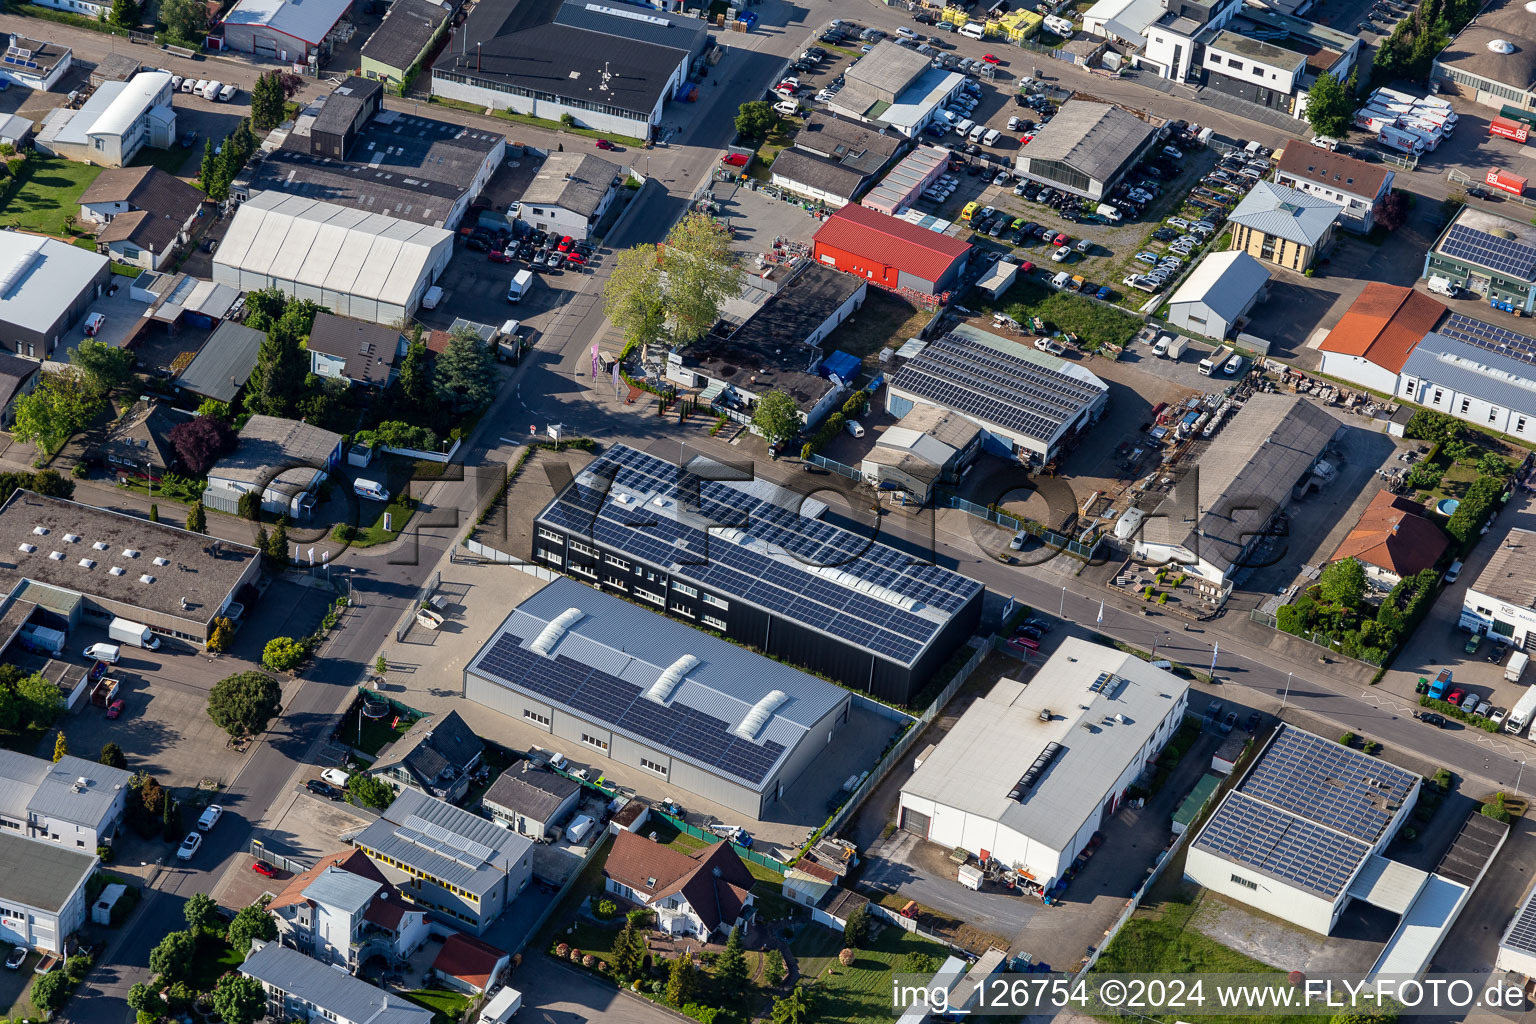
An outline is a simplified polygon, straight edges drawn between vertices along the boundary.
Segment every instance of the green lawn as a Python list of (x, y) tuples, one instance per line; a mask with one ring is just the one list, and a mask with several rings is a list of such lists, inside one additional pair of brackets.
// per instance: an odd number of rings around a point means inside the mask
[(348, 713), (342, 728), (342, 737), (365, 754), (376, 756), (385, 745), (404, 735), (415, 721), (407, 716), (400, 716), (398, 725), (392, 726), (396, 718), (393, 712), (377, 719), (362, 718), (362, 727), (360, 735), (358, 729), (359, 709)]
[[(352, 547), (365, 548), (391, 541), (398, 537), (414, 514), (414, 509), (402, 504), (398, 495), (378, 515), (372, 524), (358, 529), (348, 542)], [(391, 530), (384, 530), (385, 514), (391, 515)]]
[(444, 989), (422, 989), (403, 993), (407, 1000), (434, 1011), (433, 1024), (457, 1024), (462, 1018), (469, 1005), (469, 997), (462, 993)]
[(207, 992), (212, 990), (218, 979), (226, 973), (239, 967), (244, 959), (221, 936), (205, 934), (198, 938), (189, 985), (197, 992)]
[[(1125, 346), (1142, 324), (1139, 318), (1126, 312), (1096, 303), (1083, 296), (1069, 292), (1054, 292), (1033, 280), (1020, 278), (1000, 298), (995, 305), (984, 305), (984, 311), (1000, 310), (1026, 326), (1030, 317), (1038, 316), (1046, 322), (1048, 328), (1075, 334), (1086, 349), (1095, 350), (1105, 345)], [(1118, 281), (1104, 281), (1093, 275), (1098, 283), (1118, 286)]]
[(568, 934), (563, 930), (554, 936), (552, 944), (564, 942), (586, 954), (591, 954), (607, 962), (612, 963), (614, 942), (625, 921), (624, 916), (618, 916), (609, 926), (600, 925), (584, 919), (575, 922), (574, 930)]
[(35, 156), (28, 160), (23, 173), (25, 179), (17, 192), (0, 207), (0, 223), (18, 228), (59, 236), (67, 235), (66, 218), (79, 215), (79, 198), (101, 172), (102, 168), (62, 159)]
[(891, 974), (902, 970), (904, 958), (913, 951), (926, 954), (941, 964), (949, 954), (947, 947), (907, 932), (894, 925), (885, 925), (869, 949), (860, 949), (853, 967), (845, 968), (835, 959), (842, 946), (841, 932), (817, 925), (802, 930), (790, 944), (803, 978), (814, 980), (818, 1002), (817, 1021), (839, 1024), (888, 1023), (891, 1019)]

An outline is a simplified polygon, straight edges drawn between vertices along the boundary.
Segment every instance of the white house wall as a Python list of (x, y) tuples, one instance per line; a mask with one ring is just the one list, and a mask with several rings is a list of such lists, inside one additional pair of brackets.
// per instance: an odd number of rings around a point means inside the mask
[(1523, 414), (1488, 402), (1469, 393), (1463, 393), (1428, 379), (1420, 379), (1404, 375), (1401, 380), (1397, 395), (1475, 425), (1482, 429), (1504, 433), (1527, 439), (1536, 439), (1536, 414)]
[[(1322, 935), (1327, 935), (1334, 924), (1336, 902), (1283, 883), (1263, 874), (1214, 855), (1202, 848), (1192, 845), (1186, 855), (1185, 877), (1207, 889), (1290, 923)], [(1342, 893), (1336, 904), (1341, 908), (1348, 897)], [(1235, 881), (1234, 877), (1246, 880), (1257, 888)]]
[(486, 88), (470, 83), (457, 82), (434, 76), (432, 83), (432, 95), (473, 103), (479, 106), (513, 111), (558, 122), (562, 114), (570, 113), (580, 127), (645, 139), (649, 137), (651, 125), (659, 124), (664, 100), (675, 92), (685, 78), (687, 62), (683, 61), (674, 71), (647, 120), (569, 106), (561, 102), (538, 99)]
[(1390, 395), (1397, 392), (1398, 378), (1397, 374), (1360, 356), (1324, 351), (1322, 355), (1321, 372), (1379, 392)]
[(1529, 637), (1536, 632), (1536, 610), (1515, 606), (1469, 587), (1466, 592), (1459, 623), (1462, 629), (1480, 629), (1492, 635), (1501, 635), (1491, 631), (1495, 621), (1511, 625), (1514, 631), (1508, 636), (1511, 643), (1520, 648), (1525, 648)]
[(840, 195), (796, 181), (784, 175), (773, 172), (771, 176), (771, 183), (776, 186), (789, 189), (799, 194), (823, 203), (833, 209), (841, 208), (851, 202), (851, 197)]

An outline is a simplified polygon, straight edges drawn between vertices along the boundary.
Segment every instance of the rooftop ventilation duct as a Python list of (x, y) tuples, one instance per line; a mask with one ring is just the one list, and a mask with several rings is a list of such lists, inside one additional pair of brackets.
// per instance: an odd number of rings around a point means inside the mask
[(658, 678), (647, 691), (646, 698), (660, 704), (666, 704), (688, 673), (700, 664), (699, 659), (692, 654), (685, 654), (672, 663)]
[(1508, 40), (1500, 38), (1488, 41), (1486, 45), (1488, 50), (1497, 54), (1507, 55), (1515, 52), (1515, 46)]
[(18, 550), (24, 553), (34, 553), (37, 549), (35, 545), (28, 543), (23, 543), (19, 545)]
[(732, 730), (733, 734), (746, 740), (755, 740), (758, 733), (777, 710), (789, 699), (787, 694), (781, 690), (775, 689), (768, 693), (751, 708), (740, 724)]
[(583, 614), (579, 608), (571, 607), (547, 624), (529, 646), (530, 650), (545, 657), (551, 657), (553, 649), (570, 627), (582, 618)]

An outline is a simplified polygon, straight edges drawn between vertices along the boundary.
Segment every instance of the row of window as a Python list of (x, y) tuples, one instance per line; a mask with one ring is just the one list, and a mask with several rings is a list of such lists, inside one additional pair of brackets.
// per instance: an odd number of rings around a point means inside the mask
[(1504, 99), (1525, 105), (1528, 98), (1528, 93), (1498, 83), (1488, 79), (1473, 75), (1442, 65), (1438, 69), (1443, 76), (1460, 85), (1490, 93)]
[(550, 550), (541, 548), (538, 553), (539, 557), (555, 565), (564, 565), (564, 558), (559, 554)]
[(664, 595), (643, 588), (637, 585), (634, 590), (635, 595), (662, 606), (666, 606), (666, 599)]
[(538, 712), (528, 708), (524, 708), (522, 713), (524, 718), (546, 727), (550, 727), (551, 723), (550, 719)]
[(453, 82), (491, 91), (530, 98), (540, 102), (556, 104), (574, 109), (586, 110), (635, 121), (649, 121), (651, 115), (576, 97), (558, 96), (551, 93), (529, 89), (503, 81), (457, 74), (434, 69), (433, 73), (434, 79)]
[(581, 735), (581, 741), (585, 744), (605, 753), (609, 750), (609, 744), (605, 741), (593, 735), (583, 732)]
[(641, 767), (645, 768), (665, 778), (669, 774), (666, 767), (642, 756), (640, 762)]
[(373, 859), (393, 867), (419, 881), (425, 881), (457, 896), (472, 904), (479, 904), (479, 896), (445, 882), (411, 865), (399, 862), (375, 850), (359, 847)]
[(705, 624), (722, 631), (728, 628), (726, 621), (720, 618), (706, 613), (702, 616), (702, 620)]

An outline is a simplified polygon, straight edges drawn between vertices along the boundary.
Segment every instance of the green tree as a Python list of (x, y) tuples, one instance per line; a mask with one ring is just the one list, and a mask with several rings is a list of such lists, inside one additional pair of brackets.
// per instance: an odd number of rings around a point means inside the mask
[(202, 501), (198, 500), (192, 506), (188, 513), (186, 521), (186, 529), (192, 532), (205, 534), (207, 532), (206, 511)]
[(175, 842), (181, 839), (183, 835), (182, 806), (181, 802), (168, 796), (164, 802), (162, 825), (162, 838), (167, 842)]
[(266, 1005), (266, 995), (261, 983), (254, 978), (231, 972), (220, 978), (212, 993), (212, 1006), (226, 1024), (251, 1024), (263, 1016)]
[[(254, 491), (247, 491), (241, 493), (237, 502), (237, 511), (240, 517), (252, 521), (258, 520), (261, 512), (261, 495)], [(261, 542), (258, 546), (265, 553), (267, 541), (266, 533), (263, 526), (261, 534)]]
[(63, 757), (68, 755), (68, 744), (64, 733), (61, 729), (56, 736), (52, 759), (54, 763), (59, 762)]
[(164, 1011), (164, 1005), (157, 992), (144, 982), (137, 982), (131, 987), (127, 997), (127, 1003), (130, 1008), (142, 1014), (149, 1014), (159, 1017)]
[(159, 518), (158, 507), (156, 503), (152, 503), (148, 513), (148, 521), (152, 523), (159, 523)]
[(374, 667), (377, 674), (381, 676), (385, 675), (389, 669), (388, 660), (384, 654), (380, 653), (376, 659)]
[(354, 798), (353, 802), (382, 811), (388, 808), (395, 798), (395, 792), (387, 783), (375, 777), (359, 773), (350, 776), (346, 787), (348, 794)]
[(628, 347), (638, 347), (658, 342), (664, 336), (666, 323), (666, 305), (662, 292), (659, 259), (655, 245), (643, 244), (617, 253), (612, 264), (610, 276), (604, 287), (603, 297), (605, 314), (620, 331)]
[(275, 567), (287, 567), (290, 563), (289, 540), (287, 526), (287, 517), (279, 517), (275, 524), (265, 546), (265, 552), (268, 558)]
[(668, 1004), (675, 1007), (681, 1007), (693, 1001), (698, 987), (698, 978), (690, 950), (670, 962), (665, 997)]
[(302, 346), (307, 337), (319, 307), (309, 300), (291, 300), (281, 309), (281, 314), (267, 322), (267, 326), (256, 328), (266, 330), (268, 336), (259, 347), (257, 360), (247, 384), (245, 402), (246, 411), (280, 417), (290, 417), (303, 393), (303, 384), (309, 372), (309, 360)]
[(662, 251), (662, 266), (667, 315), (673, 338), (679, 345), (687, 345), (705, 336), (718, 320), (721, 304), (740, 293), (745, 277), (724, 224), (702, 213), (688, 213), (670, 230)]
[(494, 354), (473, 329), (461, 326), (452, 332), (447, 347), (437, 359), (433, 377), (438, 400), (445, 410), (459, 416), (477, 414), (489, 406), (496, 394), (497, 380)]
[(259, 75), (251, 91), (251, 119), (253, 127), (260, 131), (269, 131), (279, 125), (285, 118), (285, 106), (286, 98), (281, 82), (281, 71), (273, 71)]
[(208, 14), (206, 4), (200, 0), (161, 0), (159, 7), (160, 19), (169, 34), (179, 43), (200, 48), (204, 40), (208, 24)]
[(780, 118), (772, 105), (765, 101), (755, 100), (743, 103), (739, 108), (734, 123), (737, 133), (747, 139), (763, 139), (779, 126)]
[(432, 361), (427, 346), (418, 340), (410, 344), (402, 361), (400, 372), (394, 385), (405, 406), (424, 417), (430, 416), (436, 409), (436, 391), (434, 386)]
[(20, 678), (16, 683), (15, 691), (22, 713), (28, 722), (41, 727), (51, 726), (64, 710), (64, 699), (58, 688), (39, 673), (32, 673)]
[(126, 383), (131, 377), (135, 356), (132, 349), (116, 347), (93, 339), (81, 340), (70, 358), (70, 363), (84, 373), (88, 381), (101, 393), (109, 393)]
[(1363, 597), (1366, 589), (1366, 573), (1363, 565), (1356, 558), (1344, 558), (1329, 563), (1320, 573), (1319, 586), (1322, 598), (1329, 603), (1352, 608), (1357, 606)]
[(108, 742), (103, 746), (99, 755), (99, 763), (105, 766), (126, 770), (127, 764), (125, 756), (119, 745), (114, 742)]
[(183, 906), (184, 917), (189, 931), (194, 936), (215, 931), (218, 920), (218, 905), (209, 895), (202, 893), (194, 893)]
[(1448, 533), (1459, 542), (1465, 543), (1475, 537), (1489, 514), (1502, 496), (1505, 484), (1501, 479), (1483, 476), (1474, 481), (1462, 497), (1456, 510), (1448, 519), (1445, 528)]
[(263, 666), (271, 671), (286, 672), (298, 667), (304, 661), (308, 653), (303, 643), (290, 637), (283, 636), (271, 638), (264, 647), (262, 658)]
[(264, 730), (281, 707), (281, 690), (275, 678), (263, 672), (247, 671), (220, 680), (210, 691), (207, 702), (207, 712), (212, 720), (235, 739), (257, 734)]
[(1403, 430), (1406, 438), (1428, 441), (1432, 444), (1442, 444), (1459, 436), (1461, 428), (1459, 422), (1449, 415), (1431, 410), (1422, 409), (1414, 412)]
[(253, 940), (270, 941), (276, 938), (277, 932), (275, 920), (262, 904), (251, 904), (238, 911), (228, 927), (226, 935), (227, 941), (231, 948), (243, 955), (248, 952)]
[(632, 979), (640, 974), (646, 954), (646, 948), (643, 935), (633, 921), (627, 921), (614, 942), (612, 965), (615, 976), (621, 979)]
[(760, 397), (753, 412), (752, 424), (771, 443), (787, 440), (798, 433), (801, 426), (797, 407), (792, 397), (782, 390), (775, 389)]
[(15, 422), (12, 433), (16, 440), (36, 445), (44, 454), (52, 455), (75, 433), (84, 428), (104, 406), (104, 399), (83, 371), (73, 366), (56, 372), (43, 371), (34, 389), (16, 402)]
[(203, 191), (211, 197), (210, 190), (218, 176), (218, 165), (211, 137), (206, 140), (198, 177), (198, 182)]
[(848, 947), (857, 949), (867, 947), (869, 932), (869, 918), (866, 908), (861, 905), (852, 911), (847, 917), (844, 930), (844, 944)]
[(215, 399), (204, 399), (195, 411), (198, 417), (206, 416), (227, 424), (231, 420), (229, 404)]
[(161, 986), (167, 986), (179, 981), (187, 981), (191, 974), (196, 948), (195, 937), (188, 931), (175, 931), (166, 935), (149, 954), (148, 966)]
[(1507, 477), (1515, 471), (1511, 461), (1503, 456), (1490, 452), (1481, 456), (1476, 465), (1477, 470), (1481, 475), (1491, 477)]
[(234, 623), (230, 618), (221, 616), (214, 619), (206, 644), (207, 650), (211, 653), (222, 653), (227, 652), (234, 638)]
[(813, 992), (804, 985), (797, 985), (786, 995), (775, 1000), (771, 1012), (771, 1024), (808, 1024), (815, 1019), (815, 1002)]
[(1320, 74), (1308, 93), (1305, 116), (1315, 135), (1343, 138), (1347, 134), (1352, 122), (1355, 108), (1352, 94), (1346, 90), (1346, 85), (1330, 72)]
[(50, 1014), (62, 1007), (69, 995), (70, 983), (65, 971), (56, 970), (35, 978), (31, 990), (31, 998), (34, 1005), (40, 1010)]
[(740, 926), (732, 927), (725, 949), (716, 961), (714, 974), (721, 991), (738, 998), (744, 993), (749, 973)]
[(109, 24), (117, 28), (127, 30), (136, 28), (140, 24), (141, 13), (139, 5), (135, 0), (113, 0), (108, 19)]

